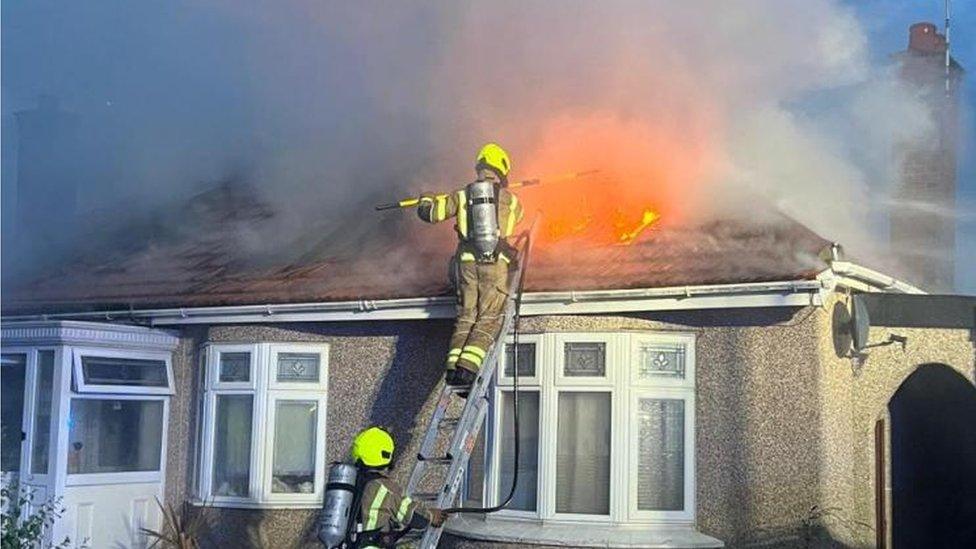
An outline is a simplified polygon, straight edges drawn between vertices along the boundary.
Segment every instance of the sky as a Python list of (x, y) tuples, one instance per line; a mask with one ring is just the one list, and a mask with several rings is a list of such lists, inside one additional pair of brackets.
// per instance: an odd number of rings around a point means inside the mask
[[(733, 2), (565, 1), (554, 11), (551, 2), (498, 1), (488, 4), (288, 1), (280, 3), (229, 0), (132, 2), (112, 0), (78, 3), (6, 0), (1, 6), (0, 112), (2, 116), (3, 272), (32, 275), (54, 267), (79, 250), (95, 256), (138, 242), (153, 244), (195, 229), (166, 213), (220, 180), (247, 184), (277, 211), (275, 231), (238, 234), (242, 254), (289, 250), (299, 257), (321, 245), (303, 234), (342, 234), (334, 245), (351, 251), (383, 229), (398, 237), (416, 226), (392, 217), (374, 218), (370, 206), (424, 190), (436, 190), (470, 179), (471, 156), (484, 141), (498, 140), (511, 150), (518, 176), (533, 177), (601, 166), (605, 192), (545, 193), (546, 233), (556, 239), (586, 210), (611, 221), (640, 220), (645, 208), (662, 212), (662, 223), (688, 222), (704, 216), (760, 218), (749, 197), (756, 194), (871, 265), (887, 266), (886, 233), (877, 204), (887, 204), (896, 176), (893, 147), (931, 131), (916, 98), (898, 85), (890, 68), (890, 54), (905, 49), (909, 24), (925, 19), (941, 25), (942, 1), (740, 0)], [(17, 235), (12, 205), (17, 203), (17, 111), (34, 108), (40, 95), (54, 96), (69, 117), (75, 141), (46, 155), (47, 199), (27, 213), (28, 221), (56, 236)], [(957, 290), (976, 294), (976, 160), (960, 153)], [(956, 1), (952, 50), (964, 67), (976, 62), (976, 7)], [(967, 112), (976, 111), (976, 85), (965, 88)], [(972, 149), (972, 114), (966, 119), (964, 144)], [(82, 213), (80, 220), (67, 220), (68, 209)]]

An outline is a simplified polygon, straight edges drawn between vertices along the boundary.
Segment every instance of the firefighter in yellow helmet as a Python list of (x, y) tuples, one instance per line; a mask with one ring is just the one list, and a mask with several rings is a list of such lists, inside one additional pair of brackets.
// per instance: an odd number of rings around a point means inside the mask
[(428, 507), (404, 495), (397, 483), (385, 475), (393, 460), (395, 452), (394, 440), (387, 430), (374, 426), (362, 431), (355, 437), (351, 451), (351, 459), (360, 469), (363, 481), (356, 484), (362, 485), (358, 518), (362, 526), (362, 533), (358, 538), (357, 547), (392, 547), (398, 539), (410, 529), (425, 529), (429, 523), (439, 527), (448, 515), (439, 509)]
[(509, 275), (516, 257), (515, 251), (508, 242), (523, 215), (523, 208), (516, 195), (507, 189), (511, 162), (503, 148), (494, 143), (488, 143), (479, 151), (475, 165), (477, 181), (448, 194), (421, 194), (417, 212), (422, 221), (436, 223), (455, 218), (455, 229), (459, 240), (454, 259), (457, 297), (457, 318), (446, 361), (446, 382), (451, 385), (468, 386), (472, 384), (502, 326), (505, 303), (510, 291)]

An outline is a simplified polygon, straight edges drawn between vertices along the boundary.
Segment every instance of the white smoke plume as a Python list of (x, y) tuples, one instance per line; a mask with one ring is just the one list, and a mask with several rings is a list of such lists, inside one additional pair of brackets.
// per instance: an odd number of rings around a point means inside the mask
[[(373, 215), (371, 205), (417, 191), (453, 188), (471, 178), (474, 151), (485, 141), (497, 141), (509, 148), (520, 176), (600, 167), (627, 181), (604, 191), (639, 200), (645, 192), (677, 220), (708, 216), (761, 216), (742, 195), (757, 191), (813, 230), (864, 257), (879, 255), (886, 237), (881, 208), (898, 179), (893, 144), (925, 136), (931, 125), (919, 101), (899, 85), (890, 68), (870, 65), (864, 29), (851, 10), (835, 0), (639, 1), (341, 3), (304, 0), (287, 3), (220, 1), (206, 3), (65, 5), (49, 2), (4, 7), (4, 114), (29, 106), (36, 92), (56, 94), (66, 107), (86, 119), (95, 168), (84, 191), (88, 212), (116, 211), (119, 204), (141, 216), (193, 194), (204, 183), (231, 178), (251, 183), (278, 211), (276, 230), (243, 238), (249, 253), (292, 248), (292, 256), (307, 254), (341, 226), (336, 245), (351, 251), (379, 225), (397, 238), (406, 224)], [(121, 215), (84, 213), (85, 222), (112, 225)], [(111, 148), (111, 171), (97, 161)]]

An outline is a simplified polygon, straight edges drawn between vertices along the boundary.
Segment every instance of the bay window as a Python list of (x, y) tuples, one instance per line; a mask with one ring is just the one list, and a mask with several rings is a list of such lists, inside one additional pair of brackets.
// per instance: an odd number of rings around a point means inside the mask
[(521, 335), (517, 351), (510, 340), (497, 371), (483, 454), (474, 456), (468, 478), (467, 501), (492, 505), (502, 502), (509, 493), (515, 465), (513, 461), (514, 359), (518, 351), (520, 451), (518, 486), (510, 506), (496, 516), (509, 519), (530, 518), (537, 524), (587, 522), (614, 524), (665, 523), (690, 526), (694, 521), (694, 336), (686, 334), (628, 333), (560, 333)]
[(204, 393), (201, 404), (199, 474), (196, 485), (199, 499), (219, 505), (250, 507), (312, 507), (318, 505), (324, 492), (325, 458), (325, 425), (328, 347), (324, 345), (263, 343), (242, 345), (216, 344), (206, 347), (203, 376)]

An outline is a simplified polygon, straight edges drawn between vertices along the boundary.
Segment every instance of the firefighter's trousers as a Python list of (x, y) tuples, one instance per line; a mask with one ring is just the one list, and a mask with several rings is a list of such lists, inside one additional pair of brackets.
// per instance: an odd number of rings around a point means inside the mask
[(478, 372), (491, 346), (499, 335), (503, 322), (503, 316), (507, 298), (510, 293), (509, 280), (510, 261), (500, 256), (495, 262), (486, 263), (456, 259), (457, 317), (446, 364), (448, 371), (459, 367)]

